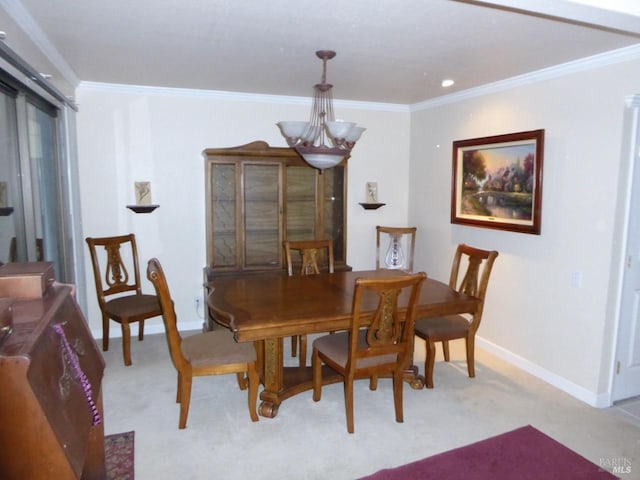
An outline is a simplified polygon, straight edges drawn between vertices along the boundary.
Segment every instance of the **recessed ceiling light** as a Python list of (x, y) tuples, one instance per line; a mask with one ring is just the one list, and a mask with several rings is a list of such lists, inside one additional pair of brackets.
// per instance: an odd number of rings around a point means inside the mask
[(455, 81), (451, 79), (445, 79), (441, 82), (441, 86), (447, 88), (445, 87), (450, 87), (450, 86), (454, 85)]

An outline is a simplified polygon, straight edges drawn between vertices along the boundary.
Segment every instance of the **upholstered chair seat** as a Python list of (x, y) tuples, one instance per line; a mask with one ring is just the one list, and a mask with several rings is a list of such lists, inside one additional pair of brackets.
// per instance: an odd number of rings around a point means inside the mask
[(232, 332), (229, 330), (223, 329), (185, 337), (182, 340), (181, 349), (184, 356), (194, 369), (203, 366), (208, 366), (212, 364), (232, 364), (256, 362), (256, 353), (253, 343), (239, 343), (234, 340)]
[(421, 319), (416, 321), (415, 329), (417, 334), (422, 337), (428, 337), (435, 341), (442, 341), (463, 338), (466, 336), (471, 326), (471, 322), (460, 315), (449, 315), (449, 316), (429, 318), (430, 319)]

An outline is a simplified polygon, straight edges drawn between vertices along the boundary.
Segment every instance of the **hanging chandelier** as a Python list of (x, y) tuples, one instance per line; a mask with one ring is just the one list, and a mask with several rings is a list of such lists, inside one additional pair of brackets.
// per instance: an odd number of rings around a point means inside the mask
[(315, 85), (312, 108), (309, 122), (299, 121), (281, 121), (277, 124), (290, 147), (294, 148), (299, 155), (311, 166), (321, 171), (335, 166), (347, 157), (365, 129), (358, 126), (354, 122), (336, 121), (333, 110), (332, 85), (326, 82), (326, 61), (336, 56), (336, 51), (324, 50), (316, 51), (316, 56), (323, 61), (323, 70), (321, 83)]

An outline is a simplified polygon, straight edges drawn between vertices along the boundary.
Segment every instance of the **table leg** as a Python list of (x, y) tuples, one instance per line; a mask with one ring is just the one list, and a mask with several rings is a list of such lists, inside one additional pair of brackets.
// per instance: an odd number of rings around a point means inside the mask
[(417, 365), (410, 365), (406, 370), (405, 368), (404, 377), (405, 381), (409, 384), (412, 389), (416, 390), (420, 390), (424, 388), (425, 384), (423, 376), (419, 375), (419, 371)]
[(409, 384), (412, 389), (417, 390), (423, 389), (425, 385), (423, 377), (419, 375), (419, 370), (417, 366), (413, 364), (413, 354), (415, 347), (415, 336), (411, 336), (411, 341), (410, 352), (413, 352), (408, 358), (407, 363), (404, 368), (404, 377), (405, 381)]
[(264, 388), (260, 395), (261, 403), (258, 409), (259, 414), (265, 417), (274, 418), (277, 414), (280, 403), (279, 393), (282, 389), (283, 385), (283, 370), (284, 366), (283, 351), (283, 338), (264, 339), (262, 355), (262, 373)]

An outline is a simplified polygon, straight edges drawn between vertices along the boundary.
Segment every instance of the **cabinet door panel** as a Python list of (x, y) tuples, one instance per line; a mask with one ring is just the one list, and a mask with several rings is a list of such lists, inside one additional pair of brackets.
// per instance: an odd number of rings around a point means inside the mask
[(286, 171), (286, 239), (295, 241), (316, 239), (317, 219), (317, 174), (315, 170), (306, 166), (287, 166)]
[(245, 267), (280, 267), (280, 249), (281, 239), (280, 230), (280, 166), (276, 164), (264, 165), (244, 164), (244, 199), (245, 259)]

